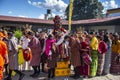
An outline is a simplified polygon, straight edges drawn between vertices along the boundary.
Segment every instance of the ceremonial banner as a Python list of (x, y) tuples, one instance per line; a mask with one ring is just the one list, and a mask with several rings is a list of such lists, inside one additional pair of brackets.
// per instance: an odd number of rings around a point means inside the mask
[(73, 4), (73, 1), (75, 0), (70, 0), (69, 11), (69, 23), (68, 21), (69, 28), (69, 32), (71, 29), (72, 17)]

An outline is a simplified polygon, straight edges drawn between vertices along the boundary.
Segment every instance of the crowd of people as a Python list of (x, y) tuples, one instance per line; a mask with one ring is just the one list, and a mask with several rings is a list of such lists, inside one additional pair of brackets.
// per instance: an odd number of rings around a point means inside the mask
[[(42, 72), (47, 72), (48, 74), (48, 78), (54, 78), (55, 76), (55, 71), (56, 65), (58, 61), (69, 61), (69, 65), (74, 67), (74, 75), (70, 76), (72, 78), (77, 79), (81, 77), (93, 77), (97, 76), (106, 75), (110, 73), (120, 74), (120, 38), (118, 33), (113, 34), (113, 33), (102, 32), (98, 33), (92, 32), (89, 33), (85, 31), (80, 31), (76, 32), (76, 34), (69, 33), (69, 30), (64, 33), (62, 33), (62, 32), (57, 35), (51, 33), (47, 33), (43, 31), (39, 32), (40, 33), (35, 35), (35, 33), (31, 30), (27, 29), (23, 31), (23, 35), (19, 41), (16, 37), (15, 37), (13, 32), (8, 32), (4, 30), (0, 32), (0, 80), (4, 79), (3, 78), (3, 74), (4, 70), (5, 67), (5, 72), (8, 76), (3, 80), (12, 80), (12, 71), (14, 71), (19, 74), (19, 80), (22, 80), (25, 75), (26, 74), (21, 71), (20, 71), (18, 63), (18, 45), (21, 45), (23, 50), (28, 50), (28, 52), (26, 53), (32, 54), (32, 57), (27, 61), (23, 64), (24, 70), (26, 70), (26, 65), (29, 70), (31, 66), (34, 73), (29, 76), (34, 78), (39, 76), (41, 71)], [(47, 68), (44, 67), (47, 65)], [(8, 68), (9, 70), (6, 69)]]

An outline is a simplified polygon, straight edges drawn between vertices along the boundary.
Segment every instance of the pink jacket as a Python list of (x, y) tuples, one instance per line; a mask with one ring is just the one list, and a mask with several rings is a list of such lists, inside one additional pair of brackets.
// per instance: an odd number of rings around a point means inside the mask
[(49, 53), (52, 47), (52, 44), (57, 41), (54, 39), (47, 39), (46, 41), (45, 52), (45, 53), (49, 58), (50, 54)]

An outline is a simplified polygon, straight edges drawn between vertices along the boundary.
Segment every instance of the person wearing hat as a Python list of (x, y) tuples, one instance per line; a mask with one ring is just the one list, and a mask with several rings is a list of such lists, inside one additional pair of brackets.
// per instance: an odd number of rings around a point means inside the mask
[[(4, 36), (0, 31), (0, 80), (2, 80), (3, 76), (4, 63), (8, 64), (6, 63), (8, 63), (8, 59), (7, 48), (6, 44), (2, 41)], [(4, 61), (5, 59), (5, 63)]]

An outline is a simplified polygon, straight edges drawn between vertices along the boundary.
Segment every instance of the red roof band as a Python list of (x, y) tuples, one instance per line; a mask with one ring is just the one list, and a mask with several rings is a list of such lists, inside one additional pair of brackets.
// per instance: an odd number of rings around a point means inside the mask
[[(21, 22), (35, 23), (37, 23), (42, 24), (40, 23), (45, 24), (52, 24), (50, 25), (54, 24), (53, 20), (46, 20), (40, 19), (30, 18), (16, 17), (8, 16), (4, 16), (0, 15), (0, 21), (8, 21)], [(109, 21), (113, 20), (120, 19), (120, 16), (116, 16), (118, 17), (105, 18), (91, 19), (84, 20), (80, 20), (72, 21), (72, 24), (83, 24), (96, 23)], [(66, 20), (62, 20), (62, 24), (64, 25), (68, 25), (68, 21)]]

